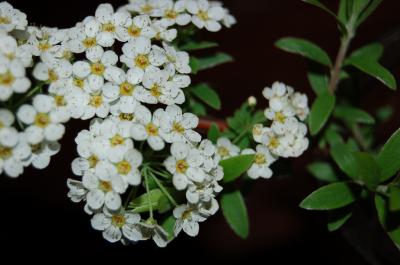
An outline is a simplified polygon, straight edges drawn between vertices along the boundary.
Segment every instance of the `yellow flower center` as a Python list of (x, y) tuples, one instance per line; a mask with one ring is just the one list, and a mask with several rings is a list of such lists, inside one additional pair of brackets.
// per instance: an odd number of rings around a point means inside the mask
[(124, 160), (120, 162), (116, 165), (116, 166), (118, 173), (122, 175), (127, 175), (131, 170), (131, 165), (128, 161)]
[(219, 146), (217, 149), (218, 154), (222, 157), (226, 157), (229, 156), (230, 152), (229, 151), (226, 147), (222, 146)]
[(98, 156), (93, 155), (89, 157), (88, 160), (90, 168), (94, 168), (97, 164), (99, 160), (97, 157)]
[(178, 13), (171, 9), (169, 11), (168, 9), (165, 13), (165, 17), (169, 19), (176, 19), (178, 15)]
[(268, 145), (269, 148), (274, 149), (278, 147), (279, 146), (279, 142), (277, 138), (275, 137), (271, 137), (273, 138), (270, 138)]
[(131, 96), (133, 92), (135, 87), (131, 84), (127, 82), (123, 82), (125, 83), (120, 84), (120, 94), (124, 96)]
[(153, 6), (149, 4), (146, 4), (142, 6), (141, 9), (142, 13), (149, 13), (153, 10)]
[(74, 86), (78, 87), (82, 89), (83, 89), (84, 85), (84, 80), (78, 78), (74, 78), (73, 81)]
[(136, 37), (140, 36), (141, 32), (141, 28), (136, 27), (135, 25), (131, 25), (131, 26), (127, 28), (127, 31), (130, 36), (135, 37)]
[(3, 122), (1, 120), (0, 123), (0, 129), (5, 127)]
[(189, 209), (185, 211), (184, 211), (182, 215), (182, 219), (186, 220), (190, 218), (191, 216), (192, 211), (193, 210)]
[(120, 215), (115, 215), (113, 216), (112, 217), (112, 224), (117, 227), (120, 228), (124, 226), (126, 221), (124, 216)]
[(9, 18), (4, 16), (0, 16), (0, 24), (9, 24), (11, 22)]
[(71, 52), (67, 50), (65, 50), (62, 55), (62, 59), (63, 58), (69, 61), (70, 60), (71, 60), (73, 55), (72, 52)]
[(98, 188), (104, 192), (106, 193), (112, 191), (112, 184), (109, 182), (105, 181), (101, 181), (99, 182), (99, 186)]
[(266, 159), (265, 155), (261, 153), (257, 153), (255, 156), (254, 161), (256, 164), (261, 165), (266, 163)]
[(34, 124), (39, 127), (41, 128), (45, 128), (50, 122), (50, 118), (48, 114), (44, 113), (38, 113), (37, 115), (36, 113)]
[(176, 163), (176, 171), (179, 173), (184, 174), (188, 168), (189, 167), (188, 163), (184, 160), (178, 160)]
[(151, 88), (150, 90), (150, 94), (155, 97), (158, 98), (162, 95), (161, 89), (159, 85), (158, 84), (154, 84)]
[(147, 68), (147, 67), (149, 64), (149, 60), (147, 55), (139, 54), (141, 55), (138, 55), (135, 59), (135, 65), (140, 68), (143, 69)]
[(209, 20), (209, 17), (207, 12), (202, 10), (200, 10), (198, 14), (198, 16), (201, 20), (205, 21)]
[(102, 30), (103, 32), (107, 32), (111, 33), (115, 32), (116, 28), (114, 24), (110, 23), (105, 23), (107, 24), (102, 24)]
[(57, 74), (53, 69), (49, 69), (48, 72), (48, 77), (49, 75), (48, 81), (51, 82), (57, 81), (59, 78)]
[(112, 146), (115, 146), (124, 144), (125, 140), (121, 135), (117, 134), (115, 136), (110, 139), (110, 142)]
[(66, 106), (66, 102), (64, 96), (62, 95), (57, 95), (54, 97), (56, 106), (62, 107), (60, 106)]
[(174, 131), (180, 134), (183, 134), (185, 131), (184, 127), (179, 123), (177, 122), (173, 122), (172, 129)]
[(15, 80), (15, 78), (13, 74), (11, 72), (7, 71), (6, 73), (2, 74), (0, 74), (0, 85), (7, 86), (9, 86), (13, 84)]
[(97, 108), (101, 106), (103, 102), (103, 99), (101, 95), (94, 95), (90, 97), (89, 105), (93, 106), (93, 107)]
[(157, 136), (158, 134), (158, 128), (152, 123), (148, 123), (150, 124), (147, 124), (145, 128), (148, 135), (151, 136)]
[(105, 70), (105, 66), (101, 63), (93, 63), (91, 66), (91, 72), (94, 74), (99, 75), (103, 75), (103, 74)]
[(90, 38), (89, 37), (85, 38), (82, 42), (82, 44), (83, 44), (85, 48), (90, 48), (94, 47), (97, 43), (95, 38)]
[(280, 123), (284, 123), (286, 119), (285, 115), (284, 115), (280, 112), (276, 112), (275, 115), (275, 120), (279, 122)]
[(16, 57), (15, 53), (11, 53), (13, 52), (5, 54), (6, 57), (10, 60), (12, 60), (16, 58)]
[(0, 158), (4, 160), (10, 158), (12, 155), (12, 149), (8, 147), (3, 147), (5, 146), (0, 145)]
[(39, 144), (30, 145), (31, 147), (32, 154), (33, 153), (38, 153), (42, 150), (42, 146), (39, 142)]
[(134, 119), (134, 115), (131, 113), (121, 113), (120, 112), (119, 117), (121, 120), (132, 121)]
[(50, 43), (49, 44), (48, 40), (43, 40), (45, 41), (41, 41), (38, 45), (38, 49), (43, 52), (48, 50), (52, 47)]

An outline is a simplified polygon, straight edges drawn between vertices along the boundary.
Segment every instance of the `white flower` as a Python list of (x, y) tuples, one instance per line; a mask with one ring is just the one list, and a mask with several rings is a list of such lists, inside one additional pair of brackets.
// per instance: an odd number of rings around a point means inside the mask
[(77, 146), (77, 151), (80, 157), (73, 160), (72, 165), (72, 170), (75, 175), (81, 176), (89, 169), (94, 169), (100, 160), (100, 159), (95, 153), (93, 149), (94, 147), (94, 141), (96, 136), (99, 136), (92, 131), (82, 130), (75, 139)]
[(168, 45), (164, 42), (163, 41), (163, 46), (165, 51), (165, 55), (168, 63), (166, 67), (171, 67), (179, 73), (186, 74), (187, 74), (191, 73), (191, 69), (189, 65), (189, 54), (186, 52), (180, 51), (176, 51), (174, 47)]
[(29, 126), (25, 129), (25, 133), (27, 141), (31, 144), (37, 144), (44, 140), (44, 139), (51, 142), (59, 140), (63, 135), (65, 131), (65, 127), (60, 123), (59, 118), (53, 110), (55, 109), (54, 97), (49, 96), (40, 94), (34, 97), (33, 100), (32, 105), (23, 105), (18, 109), (17, 114), (18, 119)]
[(139, 106), (136, 110), (135, 115), (138, 121), (138, 122), (133, 124), (131, 128), (131, 135), (134, 140), (138, 141), (142, 141), (147, 140), (147, 142), (152, 149), (157, 151), (162, 150), (165, 146), (164, 140), (160, 134), (160, 121), (163, 110), (161, 109), (156, 110), (152, 115), (149, 109), (143, 106)]
[[(96, 172), (95, 174), (94, 170), (87, 170), (83, 176), (82, 181), (84, 186), (88, 191), (86, 199), (89, 207), (94, 210), (98, 210), (105, 205), (109, 209), (113, 211), (120, 209), (121, 205), (121, 199), (120, 194), (123, 194), (126, 190), (127, 186), (122, 178), (118, 175), (112, 175), (112, 176), (108, 174), (108, 168), (105, 168), (100, 165), (101, 161), (99, 161), (96, 166)], [(99, 177), (96, 173), (100, 173), (101, 173)]]
[(123, 27), (119, 27), (117, 30), (117, 37), (120, 41), (125, 42), (126, 42), (131, 39), (135, 39), (139, 37), (144, 37), (150, 39), (152, 39), (156, 34), (155, 30), (151, 27), (151, 21), (148, 15), (139, 15), (132, 18), (129, 18)]
[(215, 32), (219, 31), (221, 28), (221, 24), (218, 22), (223, 19), (225, 15), (225, 11), (222, 7), (217, 5), (211, 6), (207, 0), (198, 0), (196, 1), (192, 0), (188, 0), (187, 3), (187, 9), (192, 15), (193, 13), (192, 19), (192, 23), (200, 29), (205, 27), (208, 31)]
[(307, 117), (310, 111), (308, 105), (308, 99), (306, 95), (298, 92), (293, 93), (290, 98), (291, 102), (292, 105), (295, 111), (298, 118), (302, 121), (304, 121)]
[(66, 30), (60, 30), (56, 28), (52, 28), (44, 27), (40, 28), (32, 27), (28, 27), (31, 34), (27, 42), (31, 45), (32, 54), (36, 56), (41, 56), (42, 60), (51, 59), (59, 48), (61, 43), (62, 42), (67, 39), (67, 35), (68, 31)]
[(86, 196), (88, 191), (81, 182), (76, 180), (70, 179), (67, 180), (67, 185), (69, 189), (69, 191), (67, 195), (71, 200), (72, 201), (76, 203), (81, 202), (81, 201), (86, 199)]
[(149, 220), (145, 223), (142, 222), (138, 224), (143, 237), (143, 239), (151, 239), (155, 242), (158, 247), (166, 247), (169, 242), (169, 238), (168, 240), (169, 235), (164, 229), (155, 222), (155, 220)]
[(190, 23), (191, 21), (191, 17), (192, 16), (187, 13), (186, 12), (186, 0), (177, 0), (179, 1), (165, 0), (161, 8), (156, 11), (155, 15), (153, 11), (153, 15), (157, 17), (161, 17), (161, 22), (165, 24), (166, 25), (171, 26), (175, 24), (182, 26), (184, 26)]
[(159, 9), (163, 5), (165, 1), (163, 0), (131, 0), (130, 3), (126, 7), (127, 10), (134, 13), (151, 15)]
[(182, 190), (186, 189), (188, 185), (192, 182), (201, 183), (205, 178), (205, 172), (201, 168), (203, 161), (202, 157), (199, 151), (188, 144), (180, 142), (176, 142), (171, 145), (171, 152), (172, 156), (169, 157), (165, 160), (164, 164), (167, 169), (173, 176), (173, 184), (177, 190)]
[(9, 99), (13, 93), (25, 93), (29, 88), (31, 84), (30, 80), (26, 77), (25, 70), (24, 66), (20, 62), (16, 60), (10, 61), (6, 59), (2, 58), (0, 61), (0, 101), (5, 101)]
[(25, 14), (18, 10), (13, 8), (9, 3), (4, 1), (0, 3), (0, 29), (9, 32), (13, 31), (15, 29), (23, 30), (26, 28), (27, 24), (26, 14)]
[(174, 233), (176, 237), (182, 230), (187, 234), (190, 236), (194, 237), (198, 235), (199, 229), (199, 222), (202, 222), (206, 220), (197, 210), (187, 205), (181, 205), (176, 207), (173, 211), (173, 216), (177, 219), (175, 224), (174, 227)]
[(240, 149), (240, 148), (233, 144), (231, 142), (228, 138), (222, 137), (220, 137), (217, 141), (216, 145), (217, 147), (217, 153), (222, 160), (239, 155)]
[(141, 174), (138, 169), (138, 168), (142, 163), (143, 158), (141, 153), (138, 150), (134, 149), (129, 149), (125, 154), (122, 160), (116, 163), (115, 164), (116, 169), (118, 174), (123, 178), (125, 182), (129, 184), (134, 186), (138, 186), (141, 182)]
[(53, 111), (53, 115), (57, 116), (59, 121), (62, 123), (65, 123), (69, 121), (71, 115), (70, 114), (74, 112), (73, 108), (76, 106), (71, 105), (72, 98), (74, 93), (70, 91), (70, 90), (66, 84), (69, 80), (65, 80), (65, 82), (60, 83), (61, 85), (56, 87), (56, 86), (49, 87), (49, 93), (54, 99), (55, 107)]
[(17, 132), (14, 128), (10, 127), (9, 130), (2, 129), (0, 133), (0, 173), (5, 172), (8, 176), (13, 178), (17, 177), (23, 173), (23, 164), (22, 160), (27, 159), (31, 154), (31, 150), (29, 146), (25, 141), (23, 135)]
[(65, 87), (67, 83), (67, 78), (71, 77), (72, 73), (72, 66), (70, 62), (64, 59), (46, 63), (40, 62), (36, 64), (32, 74), (36, 79), (41, 81), (45, 81), (50, 84), (48, 89), (54, 89), (54, 87)]
[(131, 241), (138, 241), (142, 239), (142, 235), (140, 231), (137, 226), (141, 218), (139, 214), (132, 213), (128, 213), (123, 210), (122, 209), (120, 213), (114, 214), (111, 213), (105, 209), (102, 213), (98, 213), (93, 216), (91, 220), (91, 224), (94, 229), (101, 231), (103, 231), (103, 237), (108, 241), (112, 243), (118, 242), (124, 237)]
[(8, 35), (4, 33), (0, 33), (0, 56), (1, 60), (17, 61), (23, 65), (25, 67), (27, 67), (31, 65), (32, 61), (32, 57), (31, 48), (29, 44), (26, 44), (18, 45), (17, 40), (12, 36)]
[(254, 160), (254, 162), (250, 168), (247, 172), (248, 176), (253, 179), (256, 179), (260, 177), (265, 178), (269, 178), (273, 175), (272, 171), (269, 166), (277, 159), (271, 155), (268, 148), (265, 146), (261, 145), (257, 145), (256, 150), (257, 151), (255, 151), (251, 149), (246, 149), (242, 151), (242, 154), (253, 154), (255, 155)]
[(165, 140), (170, 143), (177, 142), (200, 142), (201, 138), (200, 134), (193, 130), (197, 127), (199, 121), (198, 117), (191, 113), (186, 113), (182, 114), (181, 108), (175, 105), (171, 105), (166, 107), (165, 111), (162, 116), (160, 124), (161, 126), (161, 130), (163, 131)]
[(42, 169), (46, 168), (49, 164), (52, 156), (58, 153), (60, 149), (60, 144), (57, 142), (50, 142), (44, 141), (34, 145), (30, 145), (32, 153), (30, 157), (26, 160), (23, 161), (25, 166), (31, 165), (35, 168), (38, 169)]
[(150, 104), (154, 104), (161, 103), (167, 105), (177, 104), (181, 104), (186, 100), (182, 91), (175, 82), (169, 80), (169, 76), (167, 72), (158, 68), (151, 66), (146, 70), (144, 74), (142, 83), (144, 88), (139, 87), (137, 90), (137, 99), (142, 102)]
[(169, 28), (167, 24), (166, 26), (161, 20), (156, 20), (156, 21), (152, 23), (152, 27), (156, 34), (154, 38), (157, 40), (161, 41), (172, 42), (177, 36), (177, 30), (173, 28)]

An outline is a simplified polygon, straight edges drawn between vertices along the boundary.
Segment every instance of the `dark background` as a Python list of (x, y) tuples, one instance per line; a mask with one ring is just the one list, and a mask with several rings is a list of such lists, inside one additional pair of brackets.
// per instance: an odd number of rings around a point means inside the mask
[[(299, 201), (319, 185), (305, 172), (304, 165), (314, 155), (310, 151), (300, 160), (289, 161), (295, 172), (290, 177), (276, 178), (266, 181), (258, 181), (246, 193), (251, 225), (251, 235), (245, 242), (236, 237), (226, 225), (220, 213), (202, 225), (200, 234), (195, 240), (182, 235), (165, 249), (157, 249), (151, 242), (127, 247), (116, 244), (112, 245), (103, 240), (101, 234), (90, 227), (90, 219), (83, 211), (82, 206), (74, 204), (67, 199), (66, 179), (73, 176), (69, 164), (76, 155), (73, 139), (82, 127), (81, 123), (67, 124), (67, 133), (62, 142), (62, 151), (53, 159), (51, 164), (46, 170), (40, 171), (29, 169), (18, 179), (9, 179), (3, 176), (0, 180), (1, 224), (0, 233), (1, 257), (46, 259), (53, 255), (59, 258), (78, 261), (83, 258), (100, 259), (130, 263), (159, 260), (177, 263), (199, 263), (219, 261), (234, 263), (246, 262), (251, 258), (258, 258), (261, 264), (366, 264), (365, 259), (353, 249), (340, 232), (328, 233), (325, 227), (326, 215), (303, 211), (297, 207)], [(204, 38), (217, 40), (220, 44), (220, 49), (234, 55), (236, 62), (202, 73), (196, 78), (214, 83), (220, 92), (223, 102), (223, 112), (213, 114), (219, 117), (227, 116), (250, 95), (260, 96), (263, 87), (278, 79), (313, 97), (305, 76), (306, 63), (302, 58), (282, 52), (273, 47), (274, 41), (281, 37), (290, 36), (309, 38), (322, 46), (333, 56), (337, 50), (339, 41), (335, 23), (330, 17), (316, 8), (307, 5), (298, 0), (226, 0), (225, 4), (237, 18), (238, 24), (232, 28), (215, 34), (204, 34)], [(352, 47), (356, 48), (365, 42), (382, 41), (388, 49), (382, 62), (396, 74), (400, 73), (398, 32), (400, 28), (400, 1), (386, 0), (362, 27)], [(38, 25), (69, 27), (86, 16), (94, 14), (96, 5), (104, 1), (52, 1), (48, 0), (22, 1), (9, 1), (28, 15), (28, 20)], [(359, 100), (359, 105), (370, 111), (388, 103), (398, 107), (399, 94), (391, 92), (377, 82), (363, 76), (363, 93)], [(382, 140), (389, 136), (400, 123), (399, 118), (394, 118), (385, 125), (378, 128), (377, 137)], [(335, 8), (338, 1), (325, 1), (330, 7)], [(115, 7), (121, 5), (125, 1), (111, 1)], [(386, 259), (382, 264), (393, 264)]]

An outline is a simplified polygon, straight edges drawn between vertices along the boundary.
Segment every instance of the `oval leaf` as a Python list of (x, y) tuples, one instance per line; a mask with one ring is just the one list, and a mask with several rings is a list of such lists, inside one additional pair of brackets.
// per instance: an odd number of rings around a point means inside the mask
[(351, 209), (349, 209), (346, 207), (347, 208), (343, 208), (335, 210), (329, 212), (328, 218), (328, 222), (327, 226), (329, 231), (331, 232), (335, 231), (339, 229), (349, 220), (352, 215)]
[(220, 165), (223, 167), (224, 175), (224, 183), (228, 183), (233, 181), (239, 177), (248, 170), (253, 163), (254, 159), (254, 154), (249, 154), (251, 155), (243, 155), (237, 156), (227, 159), (220, 161)]
[(351, 183), (343, 182), (337, 182), (322, 187), (312, 193), (303, 200), (300, 205), (301, 208), (309, 210), (326, 210), (337, 209), (348, 205), (354, 202), (358, 196), (357, 193), (356, 186), (352, 186)]
[(358, 177), (371, 189), (375, 189), (379, 183), (380, 177), (380, 171), (377, 163), (374, 157), (371, 155), (367, 153), (361, 152), (355, 152), (357, 153), (353, 153), (354, 159), (356, 163), (357, 167)]
[(381, 171), (381, 181), (385, 181), (397, 173), (400, 169), (400, 129), (398, 129), (389, 139), (385, 144), (381, 150), (378, 156), (377, 161)]
[(345, 144), (339, 144), (332, 146), (330, 150), (331, 155), (336, 163), (343, 172), (353, 179), (357, 179), (357, 166), (355, 162), (354, 156), (352, 154), (353, 150), (351, 150), (349, 146)]
[(196, 72), (208, 69), (213, 68), (222, 64), (228, 63), (233, 61), (233, 57), (228, 54), (219, 52), (214, 55), (207, 57), (200, 58), (196, 58), (197, 67), (196, 69), (197, 71)]
[(216, 47), (218, 46), (218, 43), (214, 42), (204, 41), (200, 42), (189, 42), (179, 47), (179, 50), (184, 51), (190, 51), (206, 49)]
[[(370, 43), (358, 49), (352, 53), (349, 57), (349, 58), (360, 57), (365, 58), (371, 60), (377, 61), (382, 57), (384, 50), (384, 48), (382, 44), (378, 43)], [(347, 64), (347, 61), (344, 63)]]
[(221, 101), (216, 91), (209, 86), (205, 84), (200, 84), (191, 88), (191, 92), (198, 98), (211, 107), (217, 110), (221, 109)]
[(283, 38), (278, 40), (275, 44), (275, 46), (285, 51), (301, 55), (309, 59), (319, 63), (331, 67), (332, 63), (329, 57), (325, 51), (315, 44), (307, 40), (298, 38), (286, 37), (288, 38)]
[(326, 92), (318, 96), (316, 100), (315, 100), (311, 109), (311, 111), (309, 119), (309, 123), (310, 131), (311, 135), (316, 135), (323, 127), (328, 120), (334, 108), (335, 104), (335, 96), (330, 94), (331, 93)]
[(231, 228), (238, 236), (244, 239), (248, 237), (249, 231), (249, 225), (247, 209), (240, 191), (236, 191), (231, 193), (223, 194), (221, 200), (221, 205), (224, 217)]
[(337, 106), (335, 109), (333, 116), (337, 118), (348, 122), (354, 123), (373, 124), (375, 123), (375, 119), (368, 113), (364, 110), (349, 106)]
[(330, 164), (325, 162), (315, 162), (307, 166), (308, 171), (316, 178), (320, 180), (328, 182), (332, 182), (337, 181), (337, 177), (336, 177), (334, 172)]

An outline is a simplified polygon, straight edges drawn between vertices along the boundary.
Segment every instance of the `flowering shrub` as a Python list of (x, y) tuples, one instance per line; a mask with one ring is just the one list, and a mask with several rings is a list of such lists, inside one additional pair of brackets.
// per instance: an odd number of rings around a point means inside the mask
[[(308, 126), (312, 135), (318, 137), (320, 149), (329, 147), (333, 160), (353, 181), (338, 181), (345, 176), (337, 175), (329, 162), (316, 162), (309, 166), (310, 172), (323, 181), (334, 182), (313, 193), (302, 202), (301, 206), (306, 209), (333, 210), (348, 206), (358, 198), (350, 186), (355, 186), (366, 193), (376, 194), (376, 202), (383, 217), (387, 196), (398, 196), (400, 190), (395, 182), (386, 185), (386, 181), (398, 171), (400, 164), (392, 158), (397, 151), (399, 133), (395, 134), (383, 148), (377, 159), (366, 151), (372, 151), (360, 131), (359, 123), (370, 125), (375, 121), (369, 114), (352, 106), (350, 101), (336, 100), (335, 92), (340, 81), (351, 76), (344, 67), (353, 66), (379, 79), (392, 89), (396, 86), (394, 79), (378, 62), (382, 48), (376, 44), (361, 48), (346, 58), (346, 52), (357, 27), (376, 8), (378, 1), (354, 1), (354, 6), (341, 4), (339, 17), (329, 11), (337, 20), (342, 33), (342, 46), (334, 66), (323, 50), (309, 41), (286, 37), (276, 43), (279, 48), (302, 55), (323, 66), (321, 71), (309, 73), (310, 82), (317, 95), (310, 112), (307, 96), (280, 82), (275, 82), (261, 92), (269, 106), (264, 111), (257, 109), (257, 99), (251, 96), (227, 121), (227, 126), (210, 125), (207, 136), (198, 129), (199, 117), (206, 116), (207, 108), (220, 109), (221, 102), (217, 92), (206, 83), (193, 84), (190, 77), (198, 72), (231, 61), (232, 57), (222, 52), (204, 57), (190, 56), (189, 52), (216, 47), (217, 43), (209, 41), (198, 41), (196, 34), (201, 30), (217, 32), (236, 23), (235, 19), (221, 3), (207, 0), (131, 0), (129, 4), (115, 9), (109, 4), (99, 4), (94, 14), (68, 29), (28, 26), (27, 16), (6, 2), (0, 2), (0, 162), (0, 171), (13, 178), (22, 175), (25, 167), (31, 166), (41, 170), (49, 165), (52, 156), (59, 152), (61, 147), (58, 142), (64, 135), (67, 123), (72, 119), (88, 120), (88, 128), (82, 128), (75, 139), (78, 156), (72, 162), (74, 177), (68, 179), (69, 197), (73, 202), (84, 204), (84, 211), (91, 216), (91, 224), (107, 241), (127, 243), (151, 239), (160, 247), (164, 247), (182, 231), (190, 236), (199, 234), (199, 225), (217, 212), (220, 206), (227, 221), (236, 234), (244, 238), (248, 235), (247, 211), (240, 190), (232, 183), (240, 178), (246, 182), (260, 178), (269, 179), (274, 173), (270, 166), (283, 158), (299, 157), (309, 148)], [(352, 215), (350, 210), (329, 226), (333, 230), (338, 228)], [(355, 137), (344, 141), (342, 127), (349, 128)], [(328, 9), (317, 1), (306, 1), (323, 9)], [(334, 119), (328, 119), (333, 112)]]

